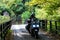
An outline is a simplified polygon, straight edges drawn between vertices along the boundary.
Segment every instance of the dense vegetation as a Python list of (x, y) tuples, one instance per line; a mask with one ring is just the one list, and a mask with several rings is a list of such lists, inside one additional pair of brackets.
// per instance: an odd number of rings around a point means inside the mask
[(60, 7), (59, 3), (60, 5), (60, 1), (58, 0), (32, 0), (28, 3), (27, 1), (26, 5), (28, 5), (30, 9), (34, 7), (34, 5), (36, 5), (35, 8), (36, 17), (40, 19), (44, 19), (51, 20), (59, 20), (60, 16), (60, 11), (59, 13)]
[[(29, 11), (32, 11), (33, 8), (35, 8), (35, 12), (36, 18), (38, 18), (40, 20), (57, 20), (59, 21), (60, 19), (60, 0), (32, 0), (30, 1), (25, 3), (26, 6), (29, 6), (27, 7)], [(54, 27), (55, 23), (54, 21), (52, 23), (53, 26), (52, 27), (53, 31), (52, 29), (53, 32), (57, 30), (56, 29), (55, 25)], [(49, 21), (47, 26), (48, 32), (50, 29), (50, 27), (49, 23), (50, 25)], [(60, 27), (60, 22), (57, 23), (59, 24), (57, 24), (59, 27), (57, 27), (59, 29), (57, 31), (60, 30), (59, 28)]]
[[(0, 5), (1, 3), (0, 8), (0, 13), (1, 15), (1, 11), (5, 9), (9, 9), (7, 10), (11, 11), (17, 15), (20, 14), (22, 14), (25, 10), (29, 12), (26, 13), (30, 12), (30, 14), (34, 7), (35, 7), (35, 10), (36, 16), (38, 19), (42, 19), (53, 20), (60, 20), (59, 17), (60, 19), (60, 11), (59, 13), (60, 9), (60, 4), (59, 6), (60, 2), (59, 0), (25, 0), (25, 3), (23, 3), (23, 0), (0, 0)], [(34, 6), (34, 5), (35, 5), (36, 6)], [(24, 7), (25, 7), (25, 8), (24, 9)], [(11, 12), (11, 14), (12, 14), (12, 13)]]
[(0, 24), (1, 24), (10, 20), (10, 19), (9, 15), (8, 17), (4, 16), (0, 16)]
[[(22, 18), (22, 20), (27, 20), (30, 16), (32, 11), (33, 12), (33, 9), (35, 9), (35, 17), (38, 18), (39, 20), (41, 19), (41, 20), (60, 20), (60, 0), (0, 0), (0, 3), (1, 5), (0, 5), (0, 15), (2, 16), (1, 14), (3, 10), (7, 10), (9, 12), (10, 16), (12, 19), (13, 15), (16, 15), (16, 18), (18, 15), (21, 15)], [(4, 20), (5, 18), (4, 19), (1, 19), (1, 17), (0, 18), (1, 20)], [(54, 22), (52, 22), (54, 26)], [(57, 24), (60, 26), (60, 25), (59, 25), (60, 23)], [(49, 27), (48, 27), (48, 30), (49, 30)], [(55, 30), (54, 27), (53, 28)], [(49, 24), (49, 22), (48, 23)], [(8, 18), (9, 19), (9, 18)], [(49, 25), (48, 25), (49, 26)]]

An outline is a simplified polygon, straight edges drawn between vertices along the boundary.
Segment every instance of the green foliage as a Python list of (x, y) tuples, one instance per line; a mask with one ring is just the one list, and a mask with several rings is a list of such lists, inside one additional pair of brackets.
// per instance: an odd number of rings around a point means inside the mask
[(20, 7), (20, 3), (18, 4), (12, 5), (11, 8), (17, 15), (19, 13), (20, 15), (20, 11), (23, 9), (22, 4)]
[(10, 17), (8, 16), (9, 17), (5, 16), (1, 16), (0, 14), (0, 24), (4, 23), (10, 20)]
[[(0, 0), (0, 5), (1, 3), (0, 7), (1, 5), (3, 9), (5, 8), (12, 11), (12, 9), (14, 13), (18, 14), (22, 13), (20, 11), (22, 10), (23, 6), (22, 0)], [(14, 6), (14, 4), (15, 4), (15, 5)], [(12, 13), (11, 12), (11, 14), (12, 14)]]
[(44, 9), (40, 9), (36, 8), (36, 12), (34, 13), (36, 13), (36, 17), (39, 19), (47, 19), (48, 14), (46, 12)]
[(7, 11), (10, 15), (11, 19), (14, 15), (15, 17), (15, 13), (10, 9), (7, 9)]
[(15, 14), (22, 14), (24, 5), (23, 6), (22, 0), (15, 0), (15, 3), (12, 4), (10, 8), (14, 11)]
[[(15, 14), (14, 13), (10, 8), (10, 7), (14, 2), (16, 0), (0, 0), (0, 23), (3, 23), (10, 20), (10, 18), (12, 18)], [(11, 17), (1, 16), (3, 10), (5, 10), (10, 14), (8, 15)]]
[(32, 6), (33, 8), (34, 6), (35, 4), (36, 6), (35, 5), (36, 8), (37, 6), (36, 11), (35, 14), (36, 12), (36, 17), (38, 17), (38, 19), (42, 19), (53, 20), (58, 20), (60, 13), (59, 15), (59, 11), (58, 13), (57, 11), (60, 6), (59, 3), (60, 5), (60, 1), (58, 0), (32, 0), (28, 3), (27, 1), (25, 5), (28, 5), (30, 8), (29, 8), (30, 10)]
[(8, 31), (8, 34), (12, 33), (12, 30), (8, 29), (7, 33)]
[(23, 23), (24, 23), (24, 21), (28, 19), (30, 17), (31, 13), (28, 11), (24, 11), (26, 12), (22, 12), (24, 13), (21, 15)]
[(26, 20), (27, 19), (30, 17), (31, 13), (29, 11), (25, 11), (24, 13), (23, 11), (22, 18), (22, 19)]
[[(60, 0), (26, 0), (25, 5), (22, 3), (22, 0), (0, 0), (0, 15), (1, 15), (2, 12), (3, 10), (7, 10), (9, 13), (10, 14), (10, 17), (13, 17), (14, 15), (19, 15), (19, 14), (22, 14), (21, 16), (22, 16), (22, 20), (27, 20), (30, 17), (31, 13), (30, 12), (33, 11), (34, 6), (35, 7), (35, 16), (36, 16), (36, 18), (38, 18), (38, 19), (44, 19), (44, 20), (60, 20)], [(3, 21), (1, 22), (2, 23), (6, 21), (9, 20), (9, 17), (8, 17), (8, 20), (7, 17), (4, 16), (0, 16), (0, 21)], [(49, 25), (47, 25), (48, 26), (47, 28), (49, 32), (49, 28), (50, 28)], [(55, 27), (53, 26), (53, 32), (55, 30)], [(60, 22), (58, 22), (58, 24), (60, 26)], [(54, 22), (52, 22), (54, 26)], [(48, 24), (50, 23), (48, 22)], [(24, 12), (24, 11), (26, 11)], [(26, 10), (25, 10), (26, 9)], [(22, 13), (23, 13), (23, 14)], [(2, 17), (2, 18), (1, 17)], [(59, 28), (59, 27), (58, 27)]]
[[(35, 4), (35, 14), (36, 18), (43, 20), (60, 20), (60, 0), (32, 0), (30, 1), (25, 3), (25, 4), (27, 7), (29, 11), (33, 10)], [(51, 30), (50, 29), (50, 23), (48, 21), (47, 25), (48, 23), (47, 27), (47, 31)], [(56, 30), (55, 26), (52, 26), (52, 31), (56, 31)], [(60, 22), (58, 22), (58, 30), (60, 30)], [(55, 25), (55, 22), (52, 22), (52, 25)]]

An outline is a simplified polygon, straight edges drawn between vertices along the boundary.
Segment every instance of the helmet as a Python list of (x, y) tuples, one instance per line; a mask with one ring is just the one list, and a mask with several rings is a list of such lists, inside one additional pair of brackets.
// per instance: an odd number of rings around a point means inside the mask
[(33, 13), (32, 11), (31, 18), (35, 17), (34, 11)]

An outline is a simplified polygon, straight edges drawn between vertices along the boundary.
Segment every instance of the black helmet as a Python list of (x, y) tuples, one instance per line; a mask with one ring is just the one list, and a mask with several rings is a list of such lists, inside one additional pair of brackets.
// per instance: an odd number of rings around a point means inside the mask
[(33, 11), (31, 15), (32, 18), (36, 16), (35, 15)]

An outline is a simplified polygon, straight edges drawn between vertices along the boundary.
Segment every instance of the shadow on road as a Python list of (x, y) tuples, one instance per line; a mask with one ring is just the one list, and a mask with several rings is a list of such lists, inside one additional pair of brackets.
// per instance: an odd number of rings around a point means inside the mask
[[(29, 32), (25, 30), (27, 29), (22, 28), (21, 29), (17, 29), (13, 30), (15, 35), (14, 36), (14, 40), (36, 40), (38, 39), (33, 38), (35, 37), (30, 37), (32, 36), (28, 33)], [(39, 39), (38, 40), (54, 40), (48, 36), (47, 36), (43, 34), (39, 34)]]
[[(20, 29), (13, 30), (14, 32), (13, 36), (15, 37), (13, 38), (14, 40), (38, 40), (34, 38), (29, 34), (28, 31), (26, 31), (26, 29), (22, 28)], [(39, 39), (38, 39), (39, 40)], [(40, 40), (41, 40), (41, 39)]]
[(55, 40), (50, 37), (46, 35), (45, 36), (45, 32), (42, 32), (40, 29), (39, 34), (40, 32), (39, 37), (39, 39), (34, 39), (36, 38), (31, 37), (27, 30), (25, 28), (26, 25), (13, 25), (11, 29), (12, 29), (13, 33), (13, 37), (14, 35), (13, 40)]
[(15, 34), (13, 40), (43, 40), (39, 38), (39, 39), (34, 38), (29, 35), (23, 35), (20, 37), (16, 35)]

